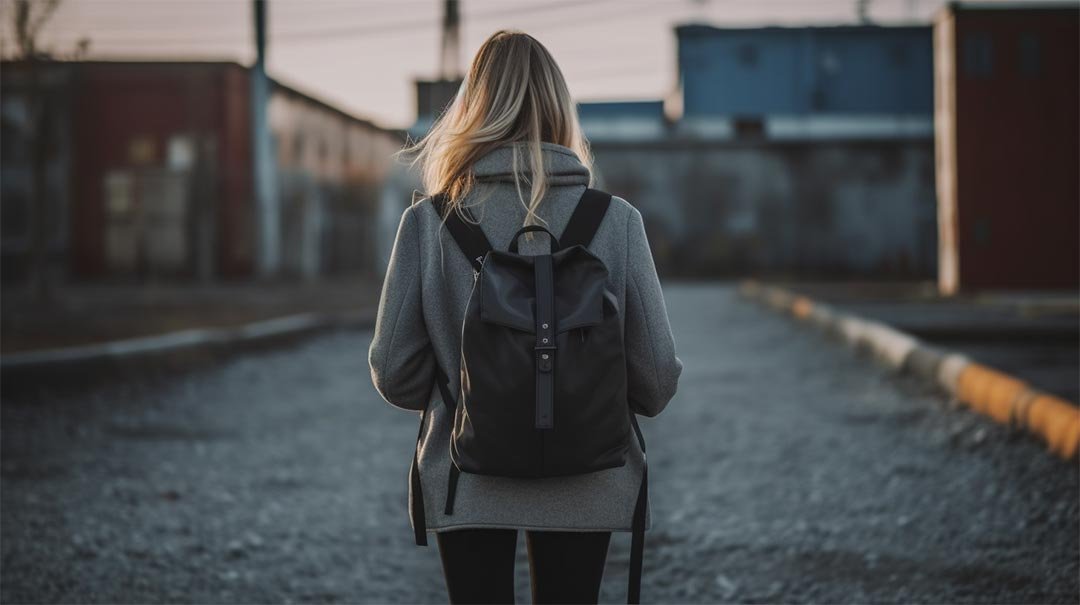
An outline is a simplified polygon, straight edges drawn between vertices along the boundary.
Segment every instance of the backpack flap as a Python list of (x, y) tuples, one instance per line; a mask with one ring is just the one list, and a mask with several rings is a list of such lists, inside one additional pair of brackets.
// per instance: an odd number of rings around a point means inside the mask
[[(529, 333), (535, 333), (535, 281), (533, 257), (493, 251), (489, 255), (478, 280), (480, 320)], [(552, 254), (556, 296), (555, 303), (556, 333), (597, 325), (603, 321), (605, 290), (607, 271), (602, 262), (582, 247), (573, 247)], [(572, 270), (560, 271), (560, 267), (572, 267)]]

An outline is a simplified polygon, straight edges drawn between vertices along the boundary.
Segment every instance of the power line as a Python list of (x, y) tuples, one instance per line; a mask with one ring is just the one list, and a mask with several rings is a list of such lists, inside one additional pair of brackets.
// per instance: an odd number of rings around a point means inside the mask
[[(436, 15), (434, 19), (414, 20), (387, 26), (351, 27), (313, 31), (309, 32), (283, 33), (278, 34), (278, 40), (289, 40), (311, 38), (324, 38), (329, 36), (346, 35), (363, 35), (380, 34), (384, 32), (391, 33), (405, 29), (428, 26), (437, 27), (441, 24), (440, 16)], [(498, 10), (486, 11), (473, 14), (465, 13), (462, 18), (463, 22), (468, 23), (474, 20), (486, 20), (568, 8), (577, 8), (590, 7), (602, 4), (614, 2), (616, 0), (594, 0), (590, 2), (583, 2), (579, 0), (560, 0), (552, 2)]]
[[(553, 12), (528, 21), (528, 28), (533, 31), (541, 31), (554, 27), (562, 29), (590, 26), (602, 27), (614, 22), (648, 16), (654, 13), (672, 11), (672, 19), (692, 17), (694, 11), (689, 11), (689, 4), (651, 0), (646, 8), (626, 10), (626, 4), (639, 4), (638, 0), (619, 0), (620, 10), (614, 12), (607, 8), (598, 16), (597, 11), (567, 16), (565, 8), (597, 8), (617, 0), (596, 0), (588, 3), (572, 0), (559, 1), (478, 12), (464, 17), (466, 27), (476, 22), (544, 12)], [(272, 39), (277, 43), (293, 44), (353, 37), (363, 40), (377, 39), (389, 35), (430, 35), (439, 25), (438, 16), (400, 20), (377, 24), (353, 25), (334, 28), (309, 29), (298, 31), (271, 32)], [(225, 47), (248, 43), (250, 32), (245, 30), (236, 34), (195, 37), (171, 37), (156, 35), (131, 38), (111, 38), (82, 33), (67, 32), (47, 37), (50, 42), (61, 44), (74, 44), (87, 37), (97, 46), (121, 46), (171, 45), (180, 46), (196, 44)], [(799, 0), (726, 0), (725, 5), (758, 5), (819, 6), (823, 4), (850, 5), (850, 0), (814, 0), (810, 2)], [(126, 1), (122, 0), (96, 0), (100, 2)], [(543, 20), (545, 16), (555, 17), (555, 20)], [(591, 18), (602, 17), (601, 22)]]
[[(438, 14), (419, 18), (402, 19), (383, 23), (338, 26), (288, 31), (271, 31), (273, 42), (285, 42), (309, 40), (322, 40), (341, 37), (360, 36), (368, 38), (419, 31), (429, 33), (425, 30), (439, 27), (441, 22)], [(93, 31), (87, 33), (62, 32), (66, 34), (82, 37), (89, 36), (92, 40), (101, 44), (131, 44), (150, 43), (165, 44), (232, 43), (237, 41), (240, 36), (245, 36), (249, 32), (245, 29), (234, 34), (227, 35), (216, 33), (212, 35), (173, 37), (150, 33), (145, 36), (123, 37), (96, 37)], [(462, 17), (465, 22), (480, 21), (573, 8), (584, 8), (612, 2), (616, 0), (594, 0), (588, 3), (577, 0), (558, 0), (556, 1), (466, 14)]]

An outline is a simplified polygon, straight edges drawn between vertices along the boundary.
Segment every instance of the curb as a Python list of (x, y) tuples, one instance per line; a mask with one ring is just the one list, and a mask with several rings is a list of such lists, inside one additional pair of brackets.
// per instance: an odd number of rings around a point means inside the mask
[(220, 328), (196, 328), (155, 335), (77, 346), (22, 352), (0, 356), (0, 372), (41, 370), (73, 365), (115, 361), (127, 361), (137, 358), (206, 349), (220, 349), (266, 343), (279, 339), (297, 337), (332, 328), (359, 328), (372, 326), (374, 322), (374, 312), (365, 311), (335, 314), (321, 313), (302, 313)]
[(853, 348), (868, 350), (877, 360), (894, 369), (917, 376), (941, 388), (962, 403), (1002, 424), (1027, 431), (1041, 438), (1051, 452), (1065, 459), (1076, 459), (1080, 450), (1080, 412), (1075, 404), (1036, 389), (1024, 381), (1003, 372), (976, 362), (964, 355), (929, 345), (884, 323), (841, 312), (827, 305), (778, 287), (765, 285), (753, 280), (745, 280), (739, 284), (738, 292), (742, 297), (759, 302), (770, 308), (811, 324), (838, 337)]

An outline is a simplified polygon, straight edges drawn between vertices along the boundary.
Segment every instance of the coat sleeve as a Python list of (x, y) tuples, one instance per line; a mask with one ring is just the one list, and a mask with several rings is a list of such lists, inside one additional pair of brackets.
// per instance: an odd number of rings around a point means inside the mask
[(631, 215), (627, 224), (627, 265), (625, 331), (624, 335), (627, 359), (628, 398), (633, 412), (648, 417), (654, 417), (663, 410), (676, 392), (683, 365), (677, 355), (662, 291), (640, 212), (631, 206)]
[(410, 206), (403, 213), (389, 261), (380, 297), (373, 339), (368, 352), (368, 360), (373, 384), (383, 399), (394, 406), (409, 410), (426, 409), (435, 373), (435, 360), (422, 311), (422, 293), (419, 228), (415, 206)]

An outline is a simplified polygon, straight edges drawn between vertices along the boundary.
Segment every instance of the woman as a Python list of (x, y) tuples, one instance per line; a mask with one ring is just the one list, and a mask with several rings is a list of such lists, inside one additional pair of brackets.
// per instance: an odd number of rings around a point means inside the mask
[[(597, 602), (611, 531), (629, 531), (644, 468), (644, 453), (634, 439), (625, 466), (561, 478), (519, 479), (462, 473), (456, 485), (454, 508), (449, 516), (440, 504), (446, 496), (452, 418), (432, 386), (439, 367), (449, 376), (449, 392), (458, 393), (462, 322), (474, 282), (473, 265), (458, 249), (429, 197), (404, 210), (386, 275), (369, 360), (373, 382), (385, 401), (408, 410), (425, 410), (426, 422), (418, 442), (417, 479), (410, 488), (410, 501), (419, 509), (412, 519), (421, 544), (426, 530), (436, 533), (450, 600), (455, 603), (513, 602), (517, 530), (525, 530), (534, 602)], [(562, 74), (548, 51), (537, 40), (521, 32), (499, 31), (482, 44), (453, 103), (421, 142), (409, 149), (422, 167), (423, 185), (429, 194), (444, 193), (450, 212), (468, 210), (495, 249), (506, 250), (514, 233), (524, 225), (541, 224), (555, 234), (561, 233), (582, 194), (592, 181), (590, 155)], [(629, 406), (641, 415), (656, 416), (674, 395), (681, 369), (640, 213), (623, 199), (614, 196), (588, 248), (609, 268), (609, 287), (623, 312)], [(520, 253), (536, 254), (548, 248), (545, 235), (520, 239)]]

